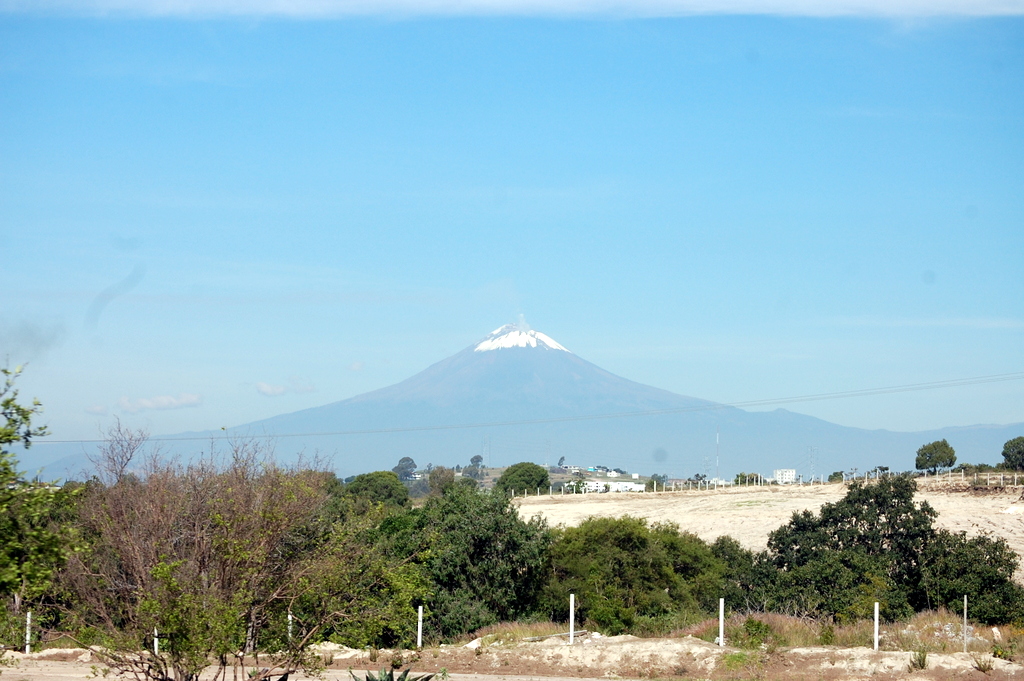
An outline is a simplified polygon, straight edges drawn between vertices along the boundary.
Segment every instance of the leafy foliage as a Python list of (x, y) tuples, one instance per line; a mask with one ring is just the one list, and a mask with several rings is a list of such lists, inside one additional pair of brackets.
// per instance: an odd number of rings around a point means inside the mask
[(409, 496), (407, 488), (402, 484), (397, 473), (390, 471), (380, 471), (358, 475), (346, 486), (344, 493), (381, 504), (400, 507), (409, 507)]
[(431, 494), (439, 495), (455, 484), (455, 471), (443, 466), (438, 466), (431, 471), (428, 478), (428, 484)]
[[(311, 664), (305, 646), (331, 632), (362, 642), (407, 636), (408, 632), (387, 632), (392, 623), (412, 620), (412, 600), (426, 594), (425, 582), (413, 566), (391, 563), (364, 538), (376, 519), (373, 510), (339, 521), (330, 513), (324, 475), (316, 471), (281, 469), (253, 444), (242, 444), (234, 448), (224, 468), (205, 458), (186, 467), (149, 458), (139, 476), (124, 475), (108, 484), (91, 485), (80, 503), (80, 527), (91, 540), (90, 550), (72, 557), (61, 576), (61, 586), (80, 626), (100, 630), (117, 669), (155, 680), (193, 681), (212, 658), (224, 668), (239, 651), (252, 652), (262, 647), (276, 651), (273, 670), (283, 674)], [(161, 633), (161, 657), (140, 651), (154, 628)], [(288, 612), (294, 613), (299, 634), (289, 640), (284, 625)]]
[(1002, 455), (1004, 459), (1004, 465), (1011, 470), (1024, 470), (1024, 435), (1010, 440), (1005, 443), (1002, 451)]
[(525, 490), (532, 492), (538, 488), (547, 489), (550, 484), (549, 476), (547, 470), (536, 464), (528, 462), (522, 462), (513, 465), (506, 469), (496, 482), (494, 488), (495, 490), (507, 493)]
[(844, 620), (870, 617), (875, 600), (879, 602), (882, 616), (891, 620), (908, 616), (911, 612), (943, 606), (956, 609), (967, 594), (974, 617), (983, 622), (1005, 622), (1024, 617), (1024, 590), (1011, 580), (1019, 560), (1004, 540), (982, 536), (972, 538), (932, 528), (936, 512), (926, 503), (914, 504), (915, 481), (897, 476), (870, 483), (854, 483), (843, 500), (823, 506), (819, 515), (806, 512), (794, 514), (789, 524), (770, 534), (768, 551), (755, 559), (747, 597), (765, 609), (783, 611), (787, 606), (797, 611)]
[(505, 495), (479, 492), (464, 485), (452, 485), (440, 496), (430, 497), (422, 508), (387, 520), (380, 528), (396, 557), (420, 555), (420, 560), (433, 585), (433, 598), (430, 604), (430, 616), (424, 623), (426, 633), (436, 638), (447, 639), (500, 621), (516, 619), (532, 611), (547, 565), (550, 537), (544, 523), (537, 518), (524, 522)]
[(955, 452), (945, 439), (924, 445), (918, 449), (915, 464), (916, 469), (921, 470), (929, 470), (934, 473), (939, 469), (951, 468), (955, 465), (956, 459)]
[(72, 492), (46, 483), (26, 481), (18, 472), (15, 458), (6, 447), (17, 442), (28, 448), (34, 439), (47, 434), (45, 427), (32, 427), (32, 420), (41, 410), (39, 402), (34, 400), (29, 407), (21, 404), (14, 383), (22, 369), (0, 368), (3, 381), (0, 385), (0, 413), (4, 420), (0, 428), (0, 596), (11, 598), (14, 612), (20, 612), (23, 601), (37, 599), (49, 589), (54, 573), (77, 547), (77, 537), (71, 529), (56, 522), (55, 516), (61, 507), (69, 504)]
[(932, 522), (936, 514), (927, 502), (917, 505), (912, 501), (917, 484), (908, 477), (883, 478), (871, 484), (854, 482), (844, 500), (824, 505), (818, 515), (806, 511), (794, 514), (790, 522), (769, 535), (768, 552), (759, 556), (755, 569), (760, 590), (756, 597), (769, 609), (795, 607), (803, 611), (845, 619), (867, 617), (877, 599), (884, 616), (890, 619), (905, 616), (925, 606), (927, 600), (921, 589), (921, 554), (934, 536)]
[(657, 617), (710, 605), (719, 592), (722, 584), (723, 566), (704, 542), (693, 535), (680, 532), (677, 526), (668, 523), (649, 526), (645, 520), (626, 516), (618, 519), (591, 517), (577, 527), (559, 530), (551, 550), (551, 576), (545, 588), (542, 603), (545, 614), (557, 620), (566, 619), (569, 593), (576, 593), (578, 616), (592, 622), (608, 633), (621, 633), (644, 617)]
[(401, 458), (396, 466), (392, 470), (398, 477), (402, 481), (411, 480), (413, 474), (416, 470), (416, 462), (410, 457), (406, 456)]
[(645, 483), (645, 491), (653, 491), (656, 485), (658, 489), (664, 490), (669, 476), (662, 474), (652, 474), (649, 479)]
[(1011, 580), (1020, 560), (1004, 540), (982, 535), (968, 539), (964, 533), (955, 534), (943, 530), (938, 532), (925, 553), (922, 585), (927, 594), (930, 607), (943, 606), (955, 611), (961, 606), (963, 596), (967, 594), (972, 618), (984, 623), (1001, 623), (1024, 618), (1024, 590)]

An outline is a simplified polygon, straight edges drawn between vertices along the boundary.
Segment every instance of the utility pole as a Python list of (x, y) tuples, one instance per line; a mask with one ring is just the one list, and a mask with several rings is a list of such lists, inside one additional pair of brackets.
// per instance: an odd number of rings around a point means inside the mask
[(720, 459), (719, 436), (719, 428), (720, 427), (716, 426), (716, 481), (720, 480)]

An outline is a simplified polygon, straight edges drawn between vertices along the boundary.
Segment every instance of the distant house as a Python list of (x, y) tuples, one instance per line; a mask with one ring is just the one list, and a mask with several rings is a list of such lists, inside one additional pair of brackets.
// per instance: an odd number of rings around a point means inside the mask
[(796, 482), (796, 469), (777, 469), (773, 471), (773, 476), (776, 483), (781, 484), (792, 484)]
[(645, 492), (645, 484), (621, 481), (614, 481), (616, 482), (607, 483), (610, 492)]

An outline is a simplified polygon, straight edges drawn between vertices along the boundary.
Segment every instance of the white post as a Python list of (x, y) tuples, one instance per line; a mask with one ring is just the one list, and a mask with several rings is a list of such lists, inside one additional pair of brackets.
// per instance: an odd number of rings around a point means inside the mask
[(875, 601), (874, 606), (874, 650), (878, 652), (879, 644), (879, 603)]
[(725, 607), (724, 598), (720, 598), (719, 605), (719, 646), (723, 648), (725, 644), (724, 633), (724, 621)]
[(153, 651), (155, 656), (159, 656), (159, 639), (158, 632), (157, 628), (154, 629)]
[(552, 496), (553, 494), (553, 485), (549, 485), (549, 496)]
[(575, 596), (574, 594), (570, 594), (569, 609), (569, 623), (570, 627), (569, 632), (569, 642), (571, 646), (574, 642), (574, 637), (575, 633), (574, 622)]
[(417, 649), (422, 648), (423, 619), (423, 606), (419, 604), (418, 609), (417, 639)]
[(964, 595), (964, 603), (963, 616), (964, 622), (963, 627), (964, 653), (968, 653), (968, 627), (967, 614), (968, 600), (967, 595)]
[(287, 633), (289, 641), (292, 639), (293, 631), (293, 614), (290, 612), (288, 612), (287, 619)]
[(25, 638), (25, 655), (30, 654), (31, 650), (31, 647), (30, 643), (31, 639), (31, 621), (32, 615), (31, 611), (28, 611), (26, 619)]

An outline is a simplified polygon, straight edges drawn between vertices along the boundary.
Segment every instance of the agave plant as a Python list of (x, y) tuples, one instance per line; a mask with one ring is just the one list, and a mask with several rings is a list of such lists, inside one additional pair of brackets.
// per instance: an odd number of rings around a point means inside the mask
[(395, 674), (393, 669), (381, 669), (379, 673), (367, 672), (364, 679), (360, 679), (350, 670), (350, 675), (354, 681), (429, 681), (436, 675), (430, 674), (415, 676), (410, 676), (411, 668), (406, 668), (396, 679)]

